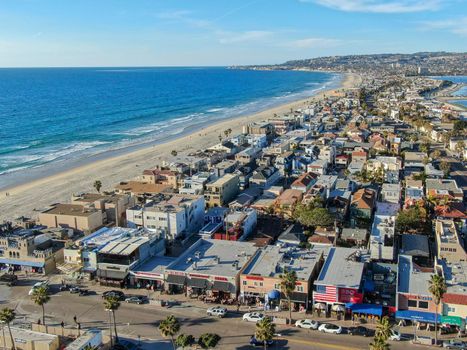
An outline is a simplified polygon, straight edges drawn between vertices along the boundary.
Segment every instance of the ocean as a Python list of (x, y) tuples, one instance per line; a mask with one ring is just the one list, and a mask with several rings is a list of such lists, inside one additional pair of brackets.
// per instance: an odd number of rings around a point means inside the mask
[[(455, 83), (463, 83), (464, 85), (459, 89), (452, 94), (454, 96), (467, 96), (467, 76), (443, 76), (439, 77), (435, 77), (438, 79), (449, 80)], [(467, 98), (465, 99), (456, 100), (450, 101), (453, 103), (462, 105), (466, 107), (467, 107)]]
[(334, 73), (290, 71), (260, 71), (232, 70), (225, 68), (188, 68), (100, 68), (0, 69), (0, 188), (6, 186), (20, 172), (38, 172), (53, 168), (64, 169), (80, 162), (160, 142), (200, 129), (210, 123), (237, 116), (246, 115), (309, 96), (323, 89), (338, 87), (342, 76)]

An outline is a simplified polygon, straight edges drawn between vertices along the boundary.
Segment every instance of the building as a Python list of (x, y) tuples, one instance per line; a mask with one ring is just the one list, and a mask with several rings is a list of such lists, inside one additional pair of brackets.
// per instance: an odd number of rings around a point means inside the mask
[(40, 224), (49, 227), (59, 227), (72, 228), (78, 231), (81, 231), (88, 234), (103, 226), (107, 221), (106, 213), (99, 209), (96, 209), (93, 204), (88, 205), (70, 204), (56, 204), (43, 211), (39, 215), (39, 220)]
[(199, 195), (203, 195), (205, 186), (210, 180), (213, 180), (214, 176), (213, 174), (206, 172), (200, 172), (190, 177), (183, 178), (181, 181), (181, 185), (179, 189), (179, 194)]
[(148, 169), (144, 170), (142, 175), (137, 178), (137, 180), (143, 182), (151, 184), (157, 184), (166, 185), (172, 187), (173, 189), (177, 189), (180, 176), (178, 173), (170, 170), (163, 170), (155, 168), (156, 169)]
[(15, 348), (18, 350), (56, 350), (60, 349), (60, 345), (59, 336), (46, 333), (37, 332), (30, 330), (11, 326), (11, 330), (12, 336), (14, 340), (14, 348), (11, 342), (11, 338), (7, 331), (0, 332), (0, 343), (4, 349), (11, 349)]
[(278, 215), (282, 215), (286, 217), (291, 217), (295, 208), (297, 204), (301, 202), (303, 195), (302, 191), (292, 189), (288, 189), (283, 192), (276, 198), (274, 206), (275, 206), (275, 211)]
[(236, 241), (238, 240), (242, 241), (252, 234), (256, 227), (257, 221), (257, 214), (256, 210), (252, 209), (245, 208), (242, 210), (237, 210), (227, 214), (224, 220), (224, 225), (222, 231), (218, 231), (215, 233), (213, 238), (217, 239), (232, 240)]
[(364, 227), (369, 226), (370, 221), (376, 204), (376, 192), (372, 189), (366, 188), (362, 188), (355, 192), (352, 197), (350, 205), (350, 218), (352, 226)]
[(189, 235), (193, 233), (197, 233), (203, 225), (204, 218), (205, 200), (202, 195), (192, 195), (172, 194), (162, 195), (163, 194), (153, 197), (143, 205), (138, 205), (128, 209), (127, 214), (128, 227), (143, 227), (149, 230), (163, 232), (167, 239), (174, 239), (180, 235)]
[(172, 264), (168, 265), (165, 271), (165, 286), (166, 290), (175, 293), (185, 292), (189, 295), (203, 295), (220, 300), (236, 298), (240, 290), (239, 281), (242, 271), (255, 255), (258, 248), (253, 243), (208, 239), (200, 239), (178, 258)]
[(57, 264), (63, 262), (63, 242), (53, 240), (50, 235), (31, 229), (24, 229), (22, 230), (0, 231), (0, 267), (8, 266), (15, 271), (27, 271), (28, 273), (49, 274), (56, 271)]
[(394, 260), (395, 256), (395, 227), (396, 217), (399, 210), (399, 204), (380, 202), (377, 203), (377, 209), (374, 218), (370, 236), (370, 255), (371, 259), (381, 261), (381, 260), (390, 262)]
[(433, 268), (423, 268), (414, 263), (412, 256), (400, 254), (398, 260), (398, 279), (396, 291), (396, 308), (397, 306), (396, 318), (406, 320), (430, 323), (435, 323), (436, 306), (429, 291), (429, 282), (434, 272)]
[(222, 206), (226, 204), (232, 200), (239, 192), (239, 179), (238, 175), (234, 174), (224, 174), (223, 176), (211, 183), (206, 184), (206, 189), (204, 195), (206, 202), (207, 207)]
[(315, 174), (311, 173), (304, 173), (298, 177), (291, 185), (291, 189), (303, 191), (301, 192), (306, 193), (312, 186), (316, 181), (317, 177)]
[(136, 181), (124, 181), (119, 183), (119, 184), (115, 186), (117, 193), (123, 194), (127, 194), (131, 195), (135, 197), (142, 198), (164, 192), (170, 192), (171, 186), (164, 184), (160, 184), (148, 183)]
[(361, 303), (363, 300), (362, 290), (363, 286), (362, 280), (364, 273), (364, 263), (360, 261), (360, 250), (352, 248), (332, 247), (330, 249), (320, 273), (314, 283), (313, 302), (315, 308), (319, 308), (317, 304), (323, 305), (318, 309), (323, 309), (328, 312), (332, 310), (336, 310), (338, 304), (343, 306), (347, 303)]
[(443, 199), (457, 201), (463, 201), (464, 195), (462, 190), (457, 185), (456, 181), (452, 179), (426, 179), (426, 194), (428, 198), (439, 199)]
[(300, 307), (303, 309), (307, 309), (311, 301), (313, 281), (317, 276), (323, 263), (328, 250), (324, 248), (303, 249), (297, 248), (289, 248), (277, 246), (267, 246), (258, 251), (251, 261), (245, 268), (240, 276), (240, 299), (245, 301), (258, 298), (269, 307), (268, 301), (272, 301), (271, 295), (277, 294), (276, 305), (280, 300), (287, 301), (286, 296), (280, 293), (281, 289), (281, 280), (280, 276), (285, 270), (290, 271), (295, 271), (297, 276), (297, 281), (295, 289), (291, 296), (291, 300), (293, 309), (298, 311)]
[(381, 200), (382, 202), (386, 202), (398, 204), (400, 205), (401, 197), (401, 186), (399, 183), (395, 184), (384, 183), (382, 186), (380, 196), (381, 194)]
[(127, 209), (135, 204), (135, 198), (127, 194), (105, 193), (83, 193), (72, 196), (72, 204), (87, 206), (91, 205), (95, 208), (102, 211), (105, 215), (107, 223), (115, 223), (116, 226), (124, 226), (126, 221), (125, 218), (126, 209)]
[(465, 248), (464, 243), (460, 236), (455, 224), (453, 220), (446, 219), (448, 220), (436, 220), (435, 225), (436, 242), (437, 256), (440, 259), (444, 259), (451, 262), (463, 262), (467, 261), (467, 254)]
[(240, 152), (236, 154), (235, 155), (235, 160), (240, 164), (244, 165), (249, 164), (253, 162), (258, 158), (260, 157), (261, 153), (261, 148), (251, 147), (249, 147)]
[(97, 276), (101, 285), (115, 286), (122, 287), (131, 283), (129, 276), (130, 270), (135, 268), (150, 258), (155, 255), (163, 255), (165, 251), (165, 242), (161, 235), (156, 233), (150, 232), (143, 230), (139, 230), (130, 235), (125, 235), (109, 242), (102, 247), (97, 252)]
[(273, 185), (280, 179), (281, 175), (279, 171), (275, 167), (271, 166), (262, 166), (255, 170), (249, 181), (250, 187), (257, 187), (263, 189), (268, 189)]
[(364, 229), (354, 228), (343, 228), (341, 233), (340, 236), (340, 241), (347, 242), (345, 243), (350, 244), (354, 246), (361, 247), (365, 246), (368, 239), (368, 230)]

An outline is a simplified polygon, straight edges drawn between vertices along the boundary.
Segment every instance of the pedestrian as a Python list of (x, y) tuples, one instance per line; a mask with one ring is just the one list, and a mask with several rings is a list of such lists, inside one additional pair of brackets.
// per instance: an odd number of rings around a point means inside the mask
[(79, 323), (76, 325), (79, 327), (77, 327), (79, 331), (81, 328), (81, 324)]
[(77, 323), (77, 317), (75, 314), (73, 317), (74, 322)]
[(240, 308), (240, 302), (238, 302), (237, 305), (237, 314), (239, 312)]
[(61, 322), (61, 327), (64, 328), (65, 324), (64, 325), (64, 321)]
[(41, 325), (41, 319), (39, 318), (37, 322), (38, 325)]

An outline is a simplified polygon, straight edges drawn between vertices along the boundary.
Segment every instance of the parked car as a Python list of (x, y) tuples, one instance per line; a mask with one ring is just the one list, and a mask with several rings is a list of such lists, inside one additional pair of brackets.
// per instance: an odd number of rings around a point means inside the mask
[(342, 327), (332, 324), (328, 323), (324, 323), (319, 326), (318, 330), (325, 333), (336, 334), (341, 334), (342, 332)]
[(449, 349), (459, 349), (463, 350), (467, 349), (467, 343), (457, 339), (451, 339), (449, 340), (445, 340), (443, 343), (443, 347)]
[(250, 312), (252, 313), (247, 313), (243, 315), (243, 321), (254, 322), (256, 323), (257, 322), (261, 321), (264, 317), (265, 316), (261, 313), (257, 312)]
[(0, 276), (0, 285), (6, 285), (10, 287), (16, 285), (18, 280), (18, 276), (13, 274), (6, 273)]
[(396, 341), (400, 341), (401, 339), (401, 333), (399, 331), (392, 329), (391, 328), (390, 333), (389, 340)]
[(125, 300), (125, 295), (123, 292), (116, 290), (110, 290), (112, 291), (107, 291), (102, 294), (102, 298), (111, 297), (115, 297), (122, 301)]
[(319, 325), (319, 324), (317, 321), (308, 319), (305, 319), (301, 320), (297, 320), (295, 323), (295, 327), (307, 329), (312, 329), (314, 330), (318, 329)]
[(357, 326), (359, 327), (350, 327), (348, 330), (348, 334), (353, 335), (357, 335), (367, 337), (374, 335), (372, 334), (374, 333), (367, 328), (362, 326)]
[(227, 309), (219, 306), (215, 306), (217, 307), (212, 307), (207, 309), (207, 315), (212, 316), (216, 316), (221, 318), (225, 316), (227, 312)]
[(125, 302), (127, 303), (140, 304), (138, 305), (145, 303), (147, 300), (147, 298), (143, 296), (132, 296), (134, 297), (129, 297), (125, 299)]
[(73, 289), (73, 286), (68, 284), (63, 284), (65, 285), (61, 285), (59, 288), (60, 291), (69, 291), (72, 287)]
[[(264, 347), (264, 341), (259, 340), (253, 335), (250, 339), (250, 345), (256, 346), (260, 346)], [(266, 346), (272, 346), (274, 344), (274, 340), (270, 340), (266, 341)]]
[(79, 296), (86, 296), (90, 295), (90, 291), (86, 289), (81, 289), (79, 292)]
[(81, 288), (77, 287), (71, 287), (69, 290), (70, 293), (75, 294), (79, 294), (81, 292)]

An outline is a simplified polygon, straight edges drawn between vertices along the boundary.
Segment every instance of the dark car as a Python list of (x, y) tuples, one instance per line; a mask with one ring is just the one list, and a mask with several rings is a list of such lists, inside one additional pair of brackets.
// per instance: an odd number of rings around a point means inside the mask
[[(250, 345), (255, 346), (260, 346), (264, 347), (264, 341), (259, 340), (254, 336), (253, 335), (250, 339)], [(274, 341), (272, 340), (268, 340), (267, 342), (266, 340), (266, 345), (269, 346), (273, 345), (274, 343)]]
[(59, 288), (60, 291), (67, 291), (71, 289), (72, 287), (73, 289), (73, 286), (66, 284), (62, 285)]
[(122, 291), (114, 290), (110, 290), (112, 291), (107, 291), (102, 294), (102, 298), (113, 297), (115, 297), (122, 301), (125, 300), (125, 295)]
[(374, 335), (372, 334), (373, 332), (367, 328), (362, 326), (357, 326), (359, 327), (350, 327), (348, 330), (348, 334), (353, 335), (357, 335), (367, 337)]
[(90, 295), (90, 291), (86, 289), (81, 289), (79, 293), (79, 296), (86, 296)]

